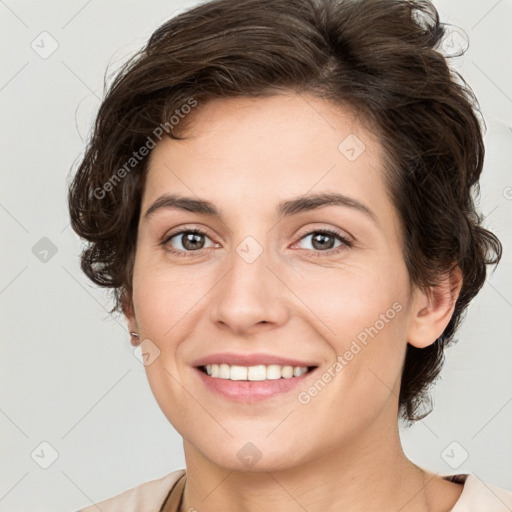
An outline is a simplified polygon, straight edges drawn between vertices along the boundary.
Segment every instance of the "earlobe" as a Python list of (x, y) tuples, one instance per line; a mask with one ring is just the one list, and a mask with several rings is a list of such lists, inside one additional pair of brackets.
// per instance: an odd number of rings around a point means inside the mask
[(424, 348), (435, 342), (441, 335), (450, 321), (462, 286), (462, 274), (460, 267), (456, 266), (437, 286), (431, 287), (426, 290), (415, 289), (412, 309), (411, 314), (413, 315), (411, 321), (407, 341), (412, 345), (418, 348)]

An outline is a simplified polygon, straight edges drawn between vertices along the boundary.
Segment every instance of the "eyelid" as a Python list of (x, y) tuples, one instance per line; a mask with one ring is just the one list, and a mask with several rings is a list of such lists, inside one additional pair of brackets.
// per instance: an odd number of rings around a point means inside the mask
[(348, 243), (354, 243), (354, 238), (350, 234), (345, 231), (335, 227), (328, 226), (322, 225), (324, 226), (317, 226), (305, 228), (305, 230), (300, 232), (297, 236), (299, 240), (308, 235), (315, 233), (320, 233), (324, 232), (340, 238)]
[(200, 224), (184, 224), (186, 225), (181, 225), (174, 228), (170, 230), (163, 235), (161, 239), (161, 244), (165, 244), (170, 238), (179, 234), (183, 234), (185, 232), (197, 232), (203, 234), (211, 239), (210, 230), (206, 227)]

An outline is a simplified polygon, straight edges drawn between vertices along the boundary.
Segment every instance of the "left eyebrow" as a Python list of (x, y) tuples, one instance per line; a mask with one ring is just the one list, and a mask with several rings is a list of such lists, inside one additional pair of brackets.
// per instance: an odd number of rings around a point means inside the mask
[[(277, 208), (278, 215), (285, 217), (327, 206), (335, 205), (353, 209), (362, 213), (377, 223), (377, 218), (374, 212), (367, 206), (355, 199), (338, 193), (318, 193), (300, 196), (280, 202)], [(143, 217), (147, 219), (152, 216), (158, 211), (172, 209), (207, 215), (222, 220), (222, 215), (219, 209), (212, 202), (205, 200), (182, 196), (175, 194), (165, 194), (160, 197), (149, 207)]]
[(362, 213), (377, 223), (377, 216), (368, 206), (353, 198), (337, 193), (319, 193), (301, 196), (281, 202), (278, 207), (278, 211), (281, 216), (290, 216), (305, 211), (312, 210), (323, 207), (333, 205), (340, 206), (353, 209)]

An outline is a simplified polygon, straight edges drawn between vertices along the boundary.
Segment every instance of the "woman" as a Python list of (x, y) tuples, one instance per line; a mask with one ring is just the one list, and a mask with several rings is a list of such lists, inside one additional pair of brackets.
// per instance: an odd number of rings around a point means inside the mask
[(485, 281), (486, 265), (500, 262), (501, 242), (482, 226), (472, 198), (482, 169), (484, 149), (474, 96), (450, 71), (441, 52), (444, 30), (431, 3), (396, 0), (215, 0), (183, 13), (160, 26), (140, 53), (117, 75), (100, 109), (90, 144), (70, 188), (69, 200), (73, 229), (90, 243), (82, 255), (82, 268), (96, 284), (114, 289), (117, 310), (125, 314), (135, 347), (139, 345), (152, 392), (166, 417), (183, 438), (186, 468), (82, 510), (164, 511), (297, 510), (434, 511), (511, 510), (512, 492), (481, 482), (473, 475), (437, 475), (410, 462), (401, 448), (397, 419), (411, 423), (427, 415), (428, 390), (442, 367), (444, 347), (451, 343), (464, 311)]

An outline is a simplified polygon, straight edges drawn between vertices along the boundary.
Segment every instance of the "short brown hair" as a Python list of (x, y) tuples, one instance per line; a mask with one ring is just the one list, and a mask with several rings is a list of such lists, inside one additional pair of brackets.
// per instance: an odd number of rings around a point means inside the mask
[(127, 311), (131, 303), (132, 277), (138, 222), (148, 157), (133, 160), (133, 150), (147, 145), (157, 126), (164, 127), (167, 136), (180, 139), (170, 119), (192, 98), (201, 104), (213, 98), (240, 96), (259, 97), (282, 91), (313, 94), (356, 111), (368, 127), (377, 133), (386, 153), (387, 189), (400, 216), (404, 258), (412, 284), (427, 289), (458, 264), (464, 281), (451, 320), (441, 336), (431, 345), (421, 350), (407, 344), (399, 400), (401, 418), (413, 422), (428, 415), (419, 411), (430, 399), (428, 389), (443, 367), (444, 347), (452, 343), (466, 307), (484, 284), (487, 265), (499, 263), (503, 246), (495, 235), (481, 226), (482, 219), (475, 209), (473, 192), (478, 195), (484, 152), (477, 100), (463, 78), (449, 67), (440, 47), (447, 30), (430, 1), (382, 0), (215, 0), (200, 5), (167, 21), (154, 32), (148, 42), (119, 72), (111, 84), (98, 113), (94, 130), (69, 189), (69, 206), (73, 230), (89, 242), (81, 257), (82, 269), (96, 284), (113, 289), (115, 305), (112, 311)]

